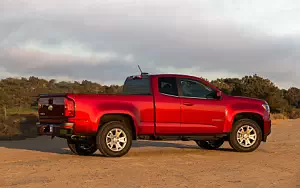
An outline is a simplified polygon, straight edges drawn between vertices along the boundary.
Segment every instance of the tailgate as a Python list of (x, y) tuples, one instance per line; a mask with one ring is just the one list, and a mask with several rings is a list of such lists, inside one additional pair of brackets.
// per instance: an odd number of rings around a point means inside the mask
[(65, 95), (40, 95), (39, 99), (38, 100), (38, 111), (40, 120), (65, 120), (69, 117), (73, 115), (74, 115), (75, 106), (74, 101), (70, 99)]

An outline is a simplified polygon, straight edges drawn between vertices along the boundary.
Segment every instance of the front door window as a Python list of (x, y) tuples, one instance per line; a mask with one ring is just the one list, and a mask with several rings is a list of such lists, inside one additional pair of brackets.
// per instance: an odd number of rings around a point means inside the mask
[(180, 81), (180, 85), (182, 92), (182, 96), (185, 97), (202, 98), (215, 98), (215, 91), (211, 88), (208, 87), (202, 83), (198, 81), (189, 79), (181, 79)]

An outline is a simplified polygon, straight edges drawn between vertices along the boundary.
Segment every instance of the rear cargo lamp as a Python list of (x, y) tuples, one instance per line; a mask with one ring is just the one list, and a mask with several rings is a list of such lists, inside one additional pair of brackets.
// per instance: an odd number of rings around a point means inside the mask
[(134, 76), (133, 79), (142, 79), (142, 76), (140, 75), (136, 76)]
[(67, 98), (66, 97), (64, 102), (65, 104), (65, 112), (64, 110), (65, 116), (70, 117), (76, 116), (75, 115), (75, 102), (71, 99)]

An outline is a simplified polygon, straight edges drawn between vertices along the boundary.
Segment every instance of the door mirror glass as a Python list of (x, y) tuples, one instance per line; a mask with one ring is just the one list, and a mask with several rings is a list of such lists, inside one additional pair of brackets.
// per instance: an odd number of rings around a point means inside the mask
[(222, 95), (222, 91), (218, 90), (217, 89), (216, 95), (217, 99), (221, 99)]

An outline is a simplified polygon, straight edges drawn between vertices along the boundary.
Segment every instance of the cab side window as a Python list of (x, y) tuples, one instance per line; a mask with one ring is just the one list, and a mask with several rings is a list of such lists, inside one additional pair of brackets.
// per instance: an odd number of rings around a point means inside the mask
[(169, 95), (178, 96), (178, 91), (176, 78), (174, 77), (160, 77), (162, 78), (158, 78), (158, 85), (159, 91), (160, 93)]
[(185, 97), (205, 98), (215, 98), (215, 91), (212, 89), (208, 87), (202, 83), (198, 81), (189, 79), (180, 79), (180, 86), (182, 91), (182, 95)]

